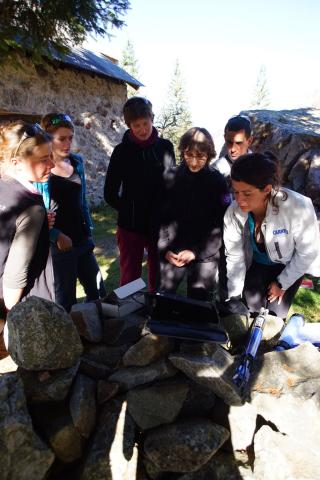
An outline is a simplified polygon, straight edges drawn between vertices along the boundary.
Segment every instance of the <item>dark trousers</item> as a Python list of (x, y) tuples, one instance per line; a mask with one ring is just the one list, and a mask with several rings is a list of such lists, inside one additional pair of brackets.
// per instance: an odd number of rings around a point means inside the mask
[(150, 239), (145, 235), (129, 231), (119, 227), (117, 229), (117, 240), (120, 253), (120, 284), (121, 286), (126, 284), (141, 277), (142, 271), (142, 265), (145, 248), (148, 254), (147, 260), (148, 268), (148, 286), (150, 291), (154, 292), (157, 288), (157, 284), (159, 268), (159, 260), (157, 244), (156, 240)]
[[(268, 287), (273, 280), (274, 282), (285, 267), (284, 265), (265, 265), (253, 262), (246, 274), (243, 293), (245, 299), (248, 307), (251, 312), (259, 312), (260, 308), (266, 306), (266, 300), (268, 292)], [(286, 290), (280, 305), (279, 306), (277, 300), (267, 305), (270, 313), (285, 319), (287, 315), (296, 293), (301, 283), (303, 277), (301, 277), (292, 285)]]
[(74, 246), (69, 252), (61, 252), (56, 246), (52, 246), (52, 257), (53, 265), (56, 302), (61, 305), (69, 312), (73, 304), (77, 303), (76, 294), (77, 278), (83, 287), (86, 295), (86, 301), (93, 301), (105, 296), (106, 292), (101, 273), (97, 261), (93, 252), (93, 244), (89, 240), (86, 244), (79, 246)]
[(166, 261), (161, 261), (160, 266), (160, 273), (161, 277), (160, 284), (160, 290), (169, 293), (175, 293), (179, 286), (185, 275), (187, 275), (187, 296), (194, 299), (206, 301), (211, 300), (212, 292), (216, 287), (216, 278), (219, 260), (218, 257), (216, 261), (208, 262), (191, 262), (187, 265), (183, 267), (177, 267)]

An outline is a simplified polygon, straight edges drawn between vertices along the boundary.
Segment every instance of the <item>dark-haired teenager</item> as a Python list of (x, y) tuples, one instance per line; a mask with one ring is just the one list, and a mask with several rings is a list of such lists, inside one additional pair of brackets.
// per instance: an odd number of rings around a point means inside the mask
[(227, 151), (226, 155), (217, 159), (216, 161), (212, 163), (212, 167), (216, 168), (226, 179), (229, 185), (230, 183), (230, 174), (233, 163), (242, 155), (250, 153), (250, 146), (253, 139), (252, 135), (251, 122), (248, 116), (237, 115), (230, 118), (225, 126), (224, 133), (225, 144)]
[(168, 174), (168, 186), (165, 199), (165, 203), (159, 242), (159, 249), (161, 253), (161, 290), (171, 293), (176, 291), (184, 276), (187, 275), (187, 296), (199, 300), (210, 300), (215, 286), (222, 242), (223, 217), (230, 200), (225, 180), (221, 174), (208, 166), (211, 159), (215, 157), (215, 147), (211, 136), (207, 129), (195, 127), (190, 129), (182, 136), (179, 146), (181, 157), (181, 163), (179, 167)]
[(100, 270), (93, 252), (94, 246), (92, 235), (93, 224), (90, 215), (86, 197), (86, 182), (82, 157), (70, 152), (74, 133), (74, 128), (71, 118), (63, 113), (53, 113), (42, 117), (41, 126), (52, 136), (52, 155), (54, 163), (49, 183), (37, 183), (37, 188), (42, 192), (47, 208), (54, 208), (56, 212), (54, 227), (50, 231), (55, 282), (56, 301), (69, 311), (76, 302), (76, 286), (78, 278), (84, 289), (87, 301), (95, 301), (106, 294)]
[(241, 310), (243, 300), (252, 312), (256, 312), (269, 301), (268, 309), (279, 317), (285, 318), (304, 274), (308, 273), (320, 276), (320, 249), (319, 228), (311, 199), (288, 189), (280, 187), (279, 169), (276, 161), (264, 154), (251, 154), (240, 157), (232, 166), (231, 177), (235, 199), (226, 212), (224, 222), (224, 241), (226, 251), (229, 301)]
[(165, 172), (175, 164), (173, 146), (170, 141), (160, 138), (157, 131), (153, 125), (154, 116), (151, 101), (141, 97), (132, 97), (125, 104), (123, 109), (124, 119), (129, 129), (125, 132), (122, 142), (115, 147), (111, 157), (104, 188), (104, 197), (107, 203), (118, 211), (118, 218), (117, 239), (120, 252), (120, 284), (123, 285), (136, 279), (141, 276), (144, 248), (148, 253), (148, 268), (149, 288), (152, 292), (156, 290), (159, 265), (157, 243), (160, 219), (160, 214), (163, 198)]

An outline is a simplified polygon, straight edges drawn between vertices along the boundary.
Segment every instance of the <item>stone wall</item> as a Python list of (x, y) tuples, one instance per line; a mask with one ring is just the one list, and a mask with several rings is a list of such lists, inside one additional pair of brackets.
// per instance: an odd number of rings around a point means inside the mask
[[(283, 323), (279, 318), (268, 316), (262, 342), (246, 389), (242, 392), (232, 380), (241, 359), (225, 347), (214, 344), (178, 340), (151, 334), (145, 326), (146, 312), (140, 310), (120, 318), (111, 318), (104, 315), (106, 305), (93, 303), (74, 305), (70, 315), (54, 303), (35, 297), (31, 297), (12, 308), (8, 315), (9, 349), (12, 357), (10, 370), (3, 365), (10, 357), (0, 361), (0, 478), (15, 480), (312, 480), (319, 478), (320, 460), (318, 449), (320, 434), (319, 414), (320, 400), (320, 354), (317, 348), (308, 342), (290, 350), (274, 351)], [(243, 332), (244, 318), (233, 314), (228, 318), (230, 340), (235, 346)]]
[(23, 68), (17, 70), (9, 64), (1, 69), (0, 86), (0, 108), (10, 111), (41, 115), (51, 112), (58, 111), (69, 113), (75, 122), (75, 133), (74, 150), (82, 155), (85, 161), (88, 189), (88, 198), (91, 204), (99, 204), (103, 199), (103, 188), (105, 175), (109, 160), (114, 147), (121, 139), (125, 129), (121, 116), (122, 106), (126, 100), (127, 90), (126, 84), (97, 76), (89, 73), (72, 70), (68, 68), (36, 67), (28, 60), (23, 60)]

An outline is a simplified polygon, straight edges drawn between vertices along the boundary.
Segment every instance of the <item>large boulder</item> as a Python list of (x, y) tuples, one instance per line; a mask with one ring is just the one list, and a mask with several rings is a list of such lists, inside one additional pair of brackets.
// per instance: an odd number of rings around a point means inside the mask
[(8, 374), (0, 376), (0, 476), (1, 480), (41, 480), (45, 478), (47, 472), (54, 460), (54, 455), (50, 449), (43, 443), (33, 430), (32, 422), (27, 409), (22, 383), (14, 373)]
[(146, 437), (144, 445), (144, 451), (149, 460), (157, 466), (161, 471), (178, 472), (192, 472), (197, 470), (209, 460), (218, 450), (229, 437), (229, 433), (227, 429), (209, 420), (201, 419), (193, 419), (169, 425), (157, 427), (150, 432)]
[(252, 122), (254, 138), (252, 148), (254, 152), (263, 152), (269, 150), (273, 151), (279, 159), (282, 167), (284, 181), (287, 186), (292, 189), (310, 197), (319, 213), (320, 210), (320, 175), (319, 171), (320, 163), (320, 122), (319, 124), (320, 110), (309, 108), (300, 108), (302, 109), (276, 111), (266, 110), (260, 110), (243, 112), (249, 116)]
[(14, 361), (21, 367), (27, 370), (51, 370), (68, 368), (77, 363), (78, 359), (82, 352), (82, 344), (78, 333), (70, 317), (63, 308), (53, 302), (33, 296), (24, 301), (15, 305), (9, 313), (7, 318), (9, 334), (9, 351)]
[(237, 365), (234, 357), (219, 345), (214, 344), (203, 353), (192, 352), (172, 353), (169, 357), (172, 364), (195, 382), (213, 391), (216, 395), (221, 397), (227, 405), (241, 405), (243, 401), (241, 393), (232, 380)]
[(19, 368), (17, 372), (23, 382), (25, 394), (28, 402), (31, 403), (39, 403), (52, 401), (57, 402), (64, 400), (68, 394), (74, 378), (78, 370), (79, 362), (70, 368), (51, 371), (30, 371)]
[(133, 390), (128, 393), (128, 409), (130, 414), (141, 429), (147, 429), (164, 424), (173, 422), (178, 415), (187, 396), (189, 389), (189, 385), (185, 382), (172, 381), (168, 383), (160, 383), (143, 387), (139, 387)]

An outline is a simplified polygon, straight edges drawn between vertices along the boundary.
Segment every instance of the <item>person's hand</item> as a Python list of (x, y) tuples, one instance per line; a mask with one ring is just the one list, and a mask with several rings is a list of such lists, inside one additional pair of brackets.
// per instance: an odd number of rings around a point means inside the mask
[(285, 293), (285, 290), (281, 289), (278, 284), (278, 283), (274, 281), (273, 283), (272, 281), (268, 288), (268, 301), (271, 303), (278, 299), (278, 305), (280, 305), (282, 301), (282, 299)]
[(179, 267), (181, 266), (179, 261), (178, 259), (178, 255), (171, 251), (168, 251), (165, 255), (165, 259), (171, 264), (177, 267)]
[(52, 210), (47, 210), (47, 214), (48, 222), (49, 229), (52, 229), (54, 225), (55, 222), (56, 212), (50, 211)]
[(70, 251), (71, 250), (73, 245), (72, 242), (71, 238), (61, 232), (60, 232), (57, 238), (56, 242), (58, 249), (64, 252)]
[(192, 261), (195, 260), (195, 254), (190, 250), (184, 250), (178, 253), (178, 261), (180, 262), (180, 266), (184, 266), (188, 264)]

